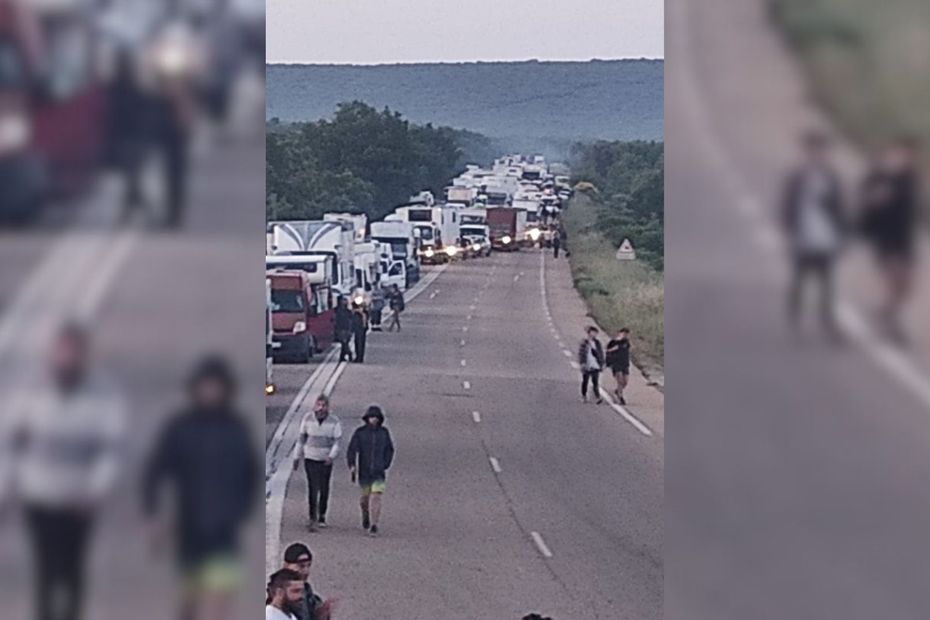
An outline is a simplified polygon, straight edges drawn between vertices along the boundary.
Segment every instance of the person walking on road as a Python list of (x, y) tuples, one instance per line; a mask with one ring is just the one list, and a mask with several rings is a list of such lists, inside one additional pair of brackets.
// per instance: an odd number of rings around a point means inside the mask
[[(317, 527), (325, 528), (333, 463), (339, 452), (339, 443), (343, 432), (339, 418), (330, 413), (330, 402), (327, 396), (320, 394), (314, 404), (313, 415), (306, 417), (301, 423), (299, 440), (308, 489), (308, 530), (315, 531)], [(299, 459), (294, 464), (296, 470)]]
[(256, 454), (249, 425), (234, 404), (235, 380), (232, 370), (222, 357), (210, 355), (196, 366), (188, 382), (190, 403), (164, 427), (143, 470), (142, 493), (143, 512), (149, 524), (152, 550), (156, 553), (165, 548), (167, 530), (160, 515), (163, 487), (173, 490), (179, 558), (184, 584), (180, 617), (219, 620), (230, 617), (235, 593), (239, 586), (240, 560), (239, 532), (253, 508), (261, 477), (260, 461)]
[(901, 138), (886, 148), (865, 179), (862, 188), (861, 226), (863, 234), (873, 247), (879, 267), (886, 285), (885, 299), (881, 312), (882, 325), (888, 336), (897, 343), (903, 344), (906, 340), (901, 318), (903, 307), (910, 295), (912, 287), (916, 235), (918, 227), (918, 197), (920, 184), (917, 169), (917, 145), (913, 139)]
[(304, 582), (296, 571), (286, 568), (282, 568), (271, 575), (267, 587), (267, 594), (265, 612), (265, 620), (298, 620), (297, 612), (302, 604), (304, 593)]
[(309, 577), (313, 559), (313, 555), (310, 550), (305, 544), (297, 542), (288, 546), (284, 553), (283, 568), (291, 570), (298, 574), (303, 583), (303, 590), (301, 602), (297, 609), (291, 610), (297, 620), (330, 620), (335, 603), (334, 599), (324, 600), (314, 592), (309, 582)]
[(347, 361), (351, 361), (352, 357), (350, 346), (350, 340), (352, 335), (353, 315), (352, 310), (349, 308), (347, 299), (343, 296), (339, 296), (335, 312), (335, 339), (340, 345), (340, 362)]
[(382, 331), (382, 316), (385, 303), (385, 296), (383, 288), (379, 285), (373, 288), (371, 296), (371, 308), (370, 319), (372, 331)]
[[(125, 441), (125, 406), (118, 391), (90, 368), (90, 337), (83, 327), (74, 324), (63, 327), (53, 339), (50, 358), (50, 382), (31, 391), (12, 407), (10, 420), (0, 415), (0, 484), (9, 481), (22, 507), (35, 569), (34, 617), (44, 620), (75, 620), (82, 617), (88, 549), (102, 503), (116, 481), (121, 464), (120, 447)], [(5, 493), (0, 492), (0, 504), (5, 503)]]
[(621, 405), (627, 405), (623, 393), (628, 383), (630, 368), (630, 351), (631, 347), (630, 338), (630, 330), (625, 327), (619, 330), (614, 338), (608, 342), (606, 350), (606, 364), (610, 368), (616, 382), (616, 386), (615, 394), (618, 400)]
[(587, 330), (585, 339), (580, 343), (578, 353), (578, 362), (582, 375), (581, 393), (583, 402), (588, 403), (588, 387), (591, 383), (596, 403), (600, 405), (603, 401), (600, 395), (599, 386), (599, 376), (605, 365), (603, 346), (597, 337), (599, 330), (591, 325)]
[(843, 243), (846, 227), (840, 181), (829, 156), (830, 145), (827, 137), (820, 133), (809, 133), (803, 140), (804, 162), (788, 175), (784, 188), (782, 208), (782, 224), (791, 251), (792, 275), (788, 293), (788, 317), (794, 328), (801, 320), (803, 289), (807, 280), (813, 278), (820, 287), (820, 318), (826, 333), (836, 341), (840, 336), (834, 316), (834, 267)]
[(395, 283), (392, 287), (389, 297), (389, 306), (392, 312), (391, 321), (388, 328), (388, 331), (393, 331), (396, 326), (398, 333), (401, 329), (400, 315), (405, 311), (405, 302), (403, 293)]
[(355, 356), (353, 361), (356, 363), (363, 363), (365, 355), (368, 327), (369, 327), (368, 314), (364, 307), (353, 302), (352, 311), (352, 332), (354, 339), (354, 346)]
[(552, 235), (552, 239), (553, 255), (555, 259), (559, 258), (559, 254), (561, 245), (561, 237), (557, 234)]
[(390, 433), (384, 425), (385, 417), (380, 407), (372, 404), (363, 417), (364, 424), (355, 430), (349, 444), (347, 452), (347, 461), (353, 482), (357, 480), (361, 490), (360, 504), (362, 516), (362, 527), (372, 536), (377, 536), (383, 494), (385, 490), (386, 473), (392, 463), (394, 456), (394, 447)]

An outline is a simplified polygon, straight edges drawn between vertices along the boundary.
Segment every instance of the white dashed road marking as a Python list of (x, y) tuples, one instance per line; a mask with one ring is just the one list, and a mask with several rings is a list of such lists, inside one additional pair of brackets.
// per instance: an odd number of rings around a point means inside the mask
[(552, 558), (553, 554), (546, 544), (541, 535), (536, 531), (531, 532), (531, 536), (536, 546), (541, 554), (546, 558)]
[(472, 413), (472, 417), (475, 423), (477, 424), (481, 422), (481, 417), (479, 412), (477, 411), (473, 411)]
[(493, 457), (488, 457), (493, 471), (497, 474), (502, 473), (502, 469), (499, 462), (497, 458)]

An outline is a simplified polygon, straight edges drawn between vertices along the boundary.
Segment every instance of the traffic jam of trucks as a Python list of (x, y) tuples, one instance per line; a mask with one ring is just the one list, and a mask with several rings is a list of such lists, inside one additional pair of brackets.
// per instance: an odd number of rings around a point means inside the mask
[(273, 393), (272, 362), (285, 361), (307, 363), (334, 343), (335, 308), (341, 296), (352, 304), (367, 308), (374, 292), (390, 290), (395, 285), (403, 292), (419, 281), (423, 267), (490, 256), (492, 251), (513, 252), (522, 248), (547, 246), (558, 229), (560, 211), (573, 192), (567, 176), (554, 174), (557, 165), (550, 167), (542, 156), (511, 155), (497, 159), (489, 169), (470, 165), (444, 189), (442, 201), (426, 190), (397, 206), (380, 221), (369, 221), (363, 213), (326, 213), (321, 220), (268, 222), (266, 233), (266, 269), (268, 344), (268, 393)]

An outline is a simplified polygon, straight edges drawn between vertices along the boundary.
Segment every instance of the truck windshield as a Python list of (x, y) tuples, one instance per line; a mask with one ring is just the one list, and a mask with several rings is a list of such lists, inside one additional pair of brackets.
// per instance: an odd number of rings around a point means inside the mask
[(506, 204), (507, 200), (507, 193), (488, 193), (487, 196), (487, 204), (492, 205), (502, 205)]
[(270, 261), (266, 261), (266, 269), (287, 269), (304, 271), (308, 273), (316, 273), (319, 267), (319, 263), (315, 261), (311, 262), (279, 261)]
[(304, 298), (300, 291), (289, 289), (272, 289), (271, 294), (271, 299), (272, 311), (278, 313), (301, 313), (305, 310)]
[(485, 237), (486, 233), (485, 229), (481, 227), (461, 227), (461, 236), (480, 237)]
[(429, 241), (433, 240), (433, 232), (432, 227), (428, 226), (418, 226), (417, 229), (421, 232), (420, 236), (421, 240)]

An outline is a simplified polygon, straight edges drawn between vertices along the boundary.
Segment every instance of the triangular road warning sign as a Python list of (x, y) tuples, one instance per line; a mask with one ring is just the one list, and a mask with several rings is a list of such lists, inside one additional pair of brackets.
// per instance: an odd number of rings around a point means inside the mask
[(616, 253), (616, 258), (619, 260), (636, 260), (636, 253), (629, 239), (625, 238), (624, 239)]

